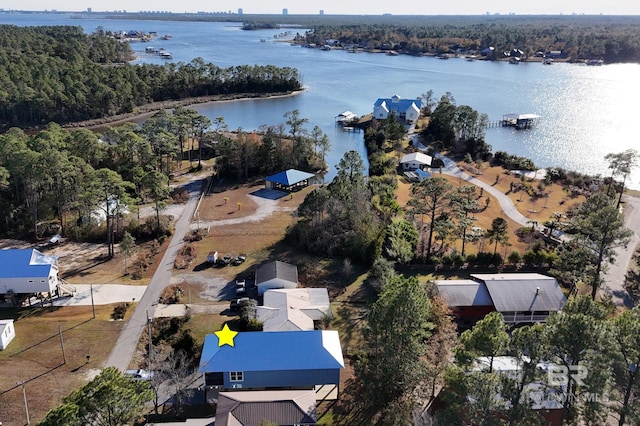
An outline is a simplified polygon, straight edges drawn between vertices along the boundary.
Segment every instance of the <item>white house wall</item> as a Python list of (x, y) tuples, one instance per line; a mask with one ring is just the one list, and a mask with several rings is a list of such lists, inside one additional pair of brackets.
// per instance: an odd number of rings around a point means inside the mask
[(53, 292), (58, 284), (57, 275), (57, 271), (52, 268), (52, 274), (48, 277), (31, 277), (9, 278), (4, 278), (0, 279), (0, 293), (6, 294), (11, 292), (15, 294), (24, 293)]

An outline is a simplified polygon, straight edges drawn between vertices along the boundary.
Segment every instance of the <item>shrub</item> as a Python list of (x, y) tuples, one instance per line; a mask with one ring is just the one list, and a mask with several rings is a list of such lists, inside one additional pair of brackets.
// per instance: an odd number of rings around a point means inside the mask
[(171, 197), (175, 203), (186, 203), (189, 199), (189, 194), (187, 190), (183, 188), (175, 188), (171, 193)]
[(196, 248), (193, 244), (189, 243), (185, 243), (180, 249), (177, 255), (173, 266), (177, 269), (186, 269), (197, 256)]
[(116, 304), (110, 317), (114, 320), (120, 320), (124, 319), (127, 310), (130, 304), (123, 302)]
[(522, 257), (520, 253), (520, 252), (513, 250), (508, 257), (508, 259), (509, 263), (514, 264), (518, 264), (522, 261)]

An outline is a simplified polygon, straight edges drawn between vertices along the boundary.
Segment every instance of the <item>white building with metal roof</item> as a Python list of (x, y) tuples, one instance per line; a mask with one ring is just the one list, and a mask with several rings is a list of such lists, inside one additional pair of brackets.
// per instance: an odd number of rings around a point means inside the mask
[(296, 288), (294, 289), (277, 289), (269, 290), (264, 293), (263, 306), (257, 306), (257, 320), (263, 324), (263, 331), (291, 331), (314, 330), (314, 321), (319, 321), (326, 317), (332, 317), (332, 313), (327, 288)]

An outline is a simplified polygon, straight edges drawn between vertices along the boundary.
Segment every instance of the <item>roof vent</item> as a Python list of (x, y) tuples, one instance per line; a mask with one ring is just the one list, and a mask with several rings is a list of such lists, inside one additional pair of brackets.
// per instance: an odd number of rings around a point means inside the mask
[(537, 296), (540, 292), (540, 287), (536, 287), (536, 294)]

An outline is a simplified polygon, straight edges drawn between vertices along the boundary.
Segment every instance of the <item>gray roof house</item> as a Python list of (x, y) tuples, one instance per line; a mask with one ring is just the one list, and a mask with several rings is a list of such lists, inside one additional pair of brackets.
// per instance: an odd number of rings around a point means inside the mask
[(263, 306), (257, 306), (257, 318), (263, 325), (263, 331), (291, 331), (314, 330), (314, 321), (319, 321), (326, 317), (332, 317), (332, 313), (327, 288), (295, 288), (293, 289), (273, 289), (265, 292), (263, 298)]
[(555, 278), (536, 273), (501, 273), (497, 274), (471, 274), (472, 280), (439, 280), (435, 282), (441, 295), (452, 309), (461, 313), (477, 313), (485, 311), (497, 311), (503, 314), (506, 323), (525, 323), (544, 322), (550, 314), (561, 310), (567, 300)]
[(377, 120), (383, 120), (388, 118), (393, 112), (398, 120), (408, 122), (415, 122), (419, 118), (422, 105), (422, 101), (419, 99), (402, 99), (399, 95), (395, 95), (390, 98), (380, 98), (374, 103), (373, 112), (373, 118)]
[(285, 288), (295, 288), (298, 284), (298, 274), (296, 266), (284, 262), (274, 261), (259, 265), (256, 270), (255, 281), (259, 295), (263, 295), (267, 290)]

